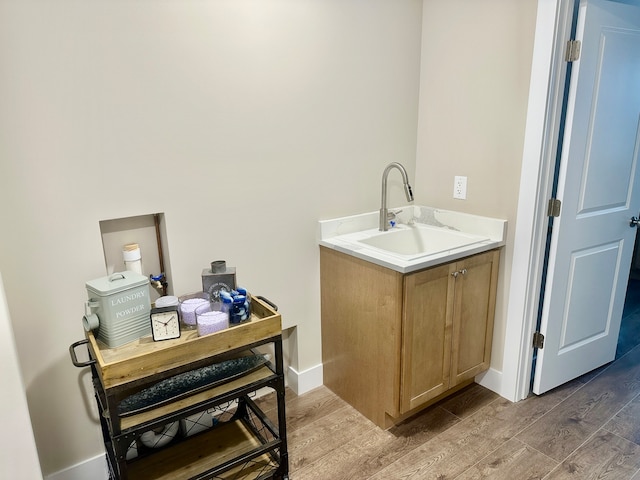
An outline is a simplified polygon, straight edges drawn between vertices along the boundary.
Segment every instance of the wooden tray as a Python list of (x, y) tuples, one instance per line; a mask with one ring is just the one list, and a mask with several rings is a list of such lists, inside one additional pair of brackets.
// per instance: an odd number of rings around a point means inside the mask
[(200, 337), (196, 330), (182, 330), (180, 339), (154, 342), (151, 336), (146, 336), (120, 347), (110, 348), (95, 338), (93, 332), (87, 332), (88, 347), (92, 356), (96, 361), (96, 368), (105, 389), (116, 387), (201, 360), (281, 334), (281, 315), (265, 302), (253, 296), (251, 321), (224, 330)]

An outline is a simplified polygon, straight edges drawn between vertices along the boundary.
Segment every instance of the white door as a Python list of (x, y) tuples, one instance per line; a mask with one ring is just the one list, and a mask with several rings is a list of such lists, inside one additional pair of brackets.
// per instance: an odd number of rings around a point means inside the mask
[(615, 355), (636, 233), (636, 228), (630, 228), (630, 217), (640, 215), (640, 187), (634, 188), (640, 169), (637, 164), (640, 120), (640, 7), (603, 0), (582, 0), (580, 7), (576, 38), (582, 41), (581, 59), (573, 63), (557, 197), (562, 203), (560, 216), (554, 220), (550, 248), (549, 267), (542, 310), (541, 333), (545, 336), (544, 347), (538, 350), (533, 383), (533, 393), (540, 394), (613, 360)]

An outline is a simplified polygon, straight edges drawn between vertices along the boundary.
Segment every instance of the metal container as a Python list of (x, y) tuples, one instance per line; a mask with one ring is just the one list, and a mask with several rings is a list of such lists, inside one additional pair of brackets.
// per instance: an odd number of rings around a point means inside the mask
[(236, 267), (227, 267), (225, 261), (221, 260), (211, 262), (211, 269), (203, 269), (201, 277), (202, 277), (203, 292), (209, 293), (209, 300), (212, 302), (220, 302), (220, 291), (230, 292), (236, 288)]
[(151, 334), (149, 315), (150, 309), (149, 279), (145, 276), (131, 271), (125, 271), (86, 282), (86, 287), (89, 299), (87, 303), (87, 310), (97, 315), (99, 322), (97, 338), (110, 347), (116, 347)]

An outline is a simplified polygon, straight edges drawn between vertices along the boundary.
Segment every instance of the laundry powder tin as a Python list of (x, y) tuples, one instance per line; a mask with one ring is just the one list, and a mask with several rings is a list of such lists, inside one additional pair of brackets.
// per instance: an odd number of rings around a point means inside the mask
[(97, 338), (110, 347), (116, 347), (135, 340), (151, 333), (149, 316), (150, 312), (150, 282), (146, 276), (130, 271), (125, 271), (86, 282), (86, 287), (89, 300), (86, 305), (87, 314), (96, 314), (99, 320)]

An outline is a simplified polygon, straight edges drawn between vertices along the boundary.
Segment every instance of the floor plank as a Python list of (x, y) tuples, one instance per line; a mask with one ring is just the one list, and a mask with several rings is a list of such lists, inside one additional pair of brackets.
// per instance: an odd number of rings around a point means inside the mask
[(554, 469), (559, 463), (516, 439), (511, 439), (458, 477), (457, 480), (478, 480), (482, 479), (501, 480), (539, 480)]
[(352, 439), (366, 433), (368, 434), (377, 427), (371, 422), (350, 406), (346, 405), (325, 418), (322, 418), (293, 430), (288, 436), (289, 448), (289, 459), (291, 468), (295, 470), (314, 462), (338, 448), (342, 447)]
[(610, 366), (601, 374), (585, 385), (542, 418), (517, 437), (522, 441), (560, 462), (563, 460), (599, 429), (603, 426), (640, 392), (640, 348), (636, 348)]
[(296, 469), (293, 477), (297, 480), (324, 480), (330, 478), (368, 479), (373, 473), (383, 468), (379, 465), (384, 465), (384, 458), (375, 457), (378, 452), (385, 451), (393, 441), (388, 432), (380, 429), (374, 429), (354, 439), (313, 462)]
[(640, 419), (640, 395), (639, 395), (614, 416), (604, 427), (604, 429), (610, 432), (635, 443), (640, 445), (640, 424), (637, 419)]
[(321, 480), (339, 478), (348, 478), (352, 480), (362, 480), (370, 478), (378, 472), (410, 451), (446, 430), (455, 423), (460, 422), (459, 418), (440, 408), (433, 408), (421, 413), (401, 424), (386, 431), (376, 428), (342, 446), (305, 468), (296, 471), (296, 480)]
[(613, 479), (620, 480), (631, 479), (640, 468), (640, 446), (608, 432), (600, 431), (565, 460), (562, 464), (551, 473), (545, 480), (582, 480)]
[(461, 418), (466, 418), (474, 413), (478, 410), (500, 397), (499, 395), (477, 384), (473, 384), (462, 390), (456, 395), (443, 401), (440, 406), (444, 409)]

